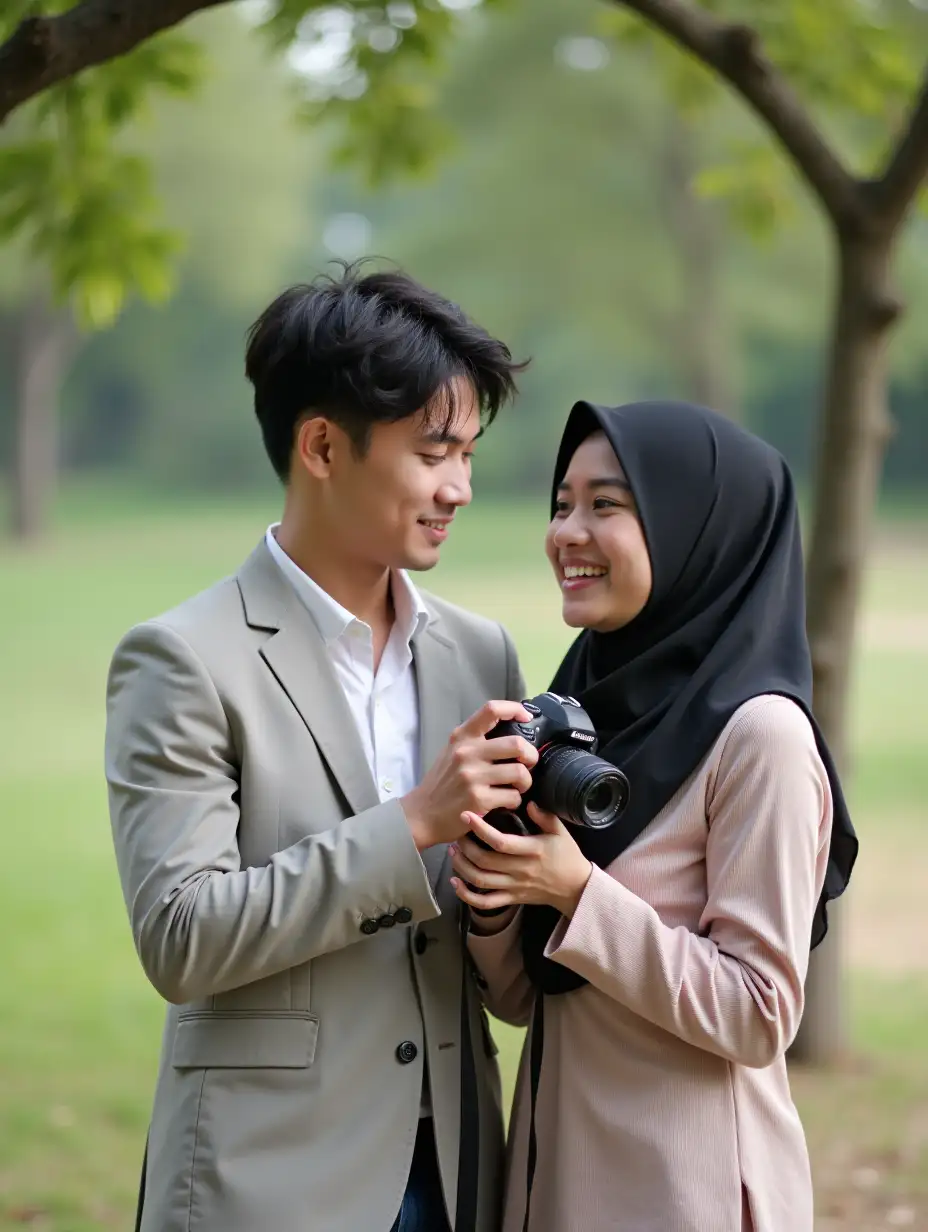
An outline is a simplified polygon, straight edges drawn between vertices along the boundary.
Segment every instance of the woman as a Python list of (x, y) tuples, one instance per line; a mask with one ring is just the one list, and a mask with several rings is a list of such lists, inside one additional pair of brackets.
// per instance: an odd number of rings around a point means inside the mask
[(797, 508), (789, 470), (774, 450), (713, 412), (677, 403), (634, 404), (609, 410), (579, 402), (569, 418), (557, 461), (546, 551), (562, 591), (564, 621), (581, 630), (551, 686), (580, 700), (600, 734), (600, 754), (626, 772), (630, 801), (621, 820), (605, 832), (571, 828), (529, 806), (540, 833), (531, 837), (503, 835), (468, 813), (471, 832), (454, 850), (456, 892), (473, 909), (510, 909), (499, 916), (473, 916), (469, 944), (492, 1012), (516, 1025), (531, 1022), (512, 1114), (505, 1232), (812, 1232), (812, 1183), (803, 1131), (791, 1098), (783, 1056), (799, 1025), (809, 950), (826, 932), (825, 904), (846, 886), (858, 847), (833, 765), (813, 719)]

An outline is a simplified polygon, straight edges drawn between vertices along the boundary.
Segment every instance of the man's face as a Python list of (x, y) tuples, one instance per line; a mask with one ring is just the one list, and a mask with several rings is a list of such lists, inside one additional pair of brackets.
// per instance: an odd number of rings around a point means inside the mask
[(334, 451), (325, 497), (329, 527), (347, 561), (382, 568), (429, 569), (438, 563), (440, 547), (447, 537), (456, 509), (471, 502), (471, 453), (481, 425), (478, 403), (471, 385), (463, 378), (455, 378), (452, 389), (455, 411), (452, 421), (445, 425), (440, 411), (430, 425), (424, 411), (393, 423), (376, 425), (372, 431), (369, 447), (363, 458), (344, 446)]

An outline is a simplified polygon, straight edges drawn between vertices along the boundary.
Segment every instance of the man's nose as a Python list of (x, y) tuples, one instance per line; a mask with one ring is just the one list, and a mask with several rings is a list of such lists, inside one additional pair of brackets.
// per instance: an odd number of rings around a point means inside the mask
[(472, 491), (470, 479), (463, 475), (460, 477), (443, 483), (437, 494), (437, 499), (439, 503), (456, 507), (466, 506), (472, 501)]

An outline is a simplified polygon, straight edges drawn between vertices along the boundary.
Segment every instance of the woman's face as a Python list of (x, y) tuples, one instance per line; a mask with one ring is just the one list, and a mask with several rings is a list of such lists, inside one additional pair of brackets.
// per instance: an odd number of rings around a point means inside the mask
[(652, 588), (652, 567), (641, 523), (627, 479), (612, 447), (603, 432), (595, 432), (578, 447), (559, 486), (556, 511), (546, 536), (546, 551), (562, 591), (563, 620), (568, 626), (610, 632), (626, 626), (645, 607)]

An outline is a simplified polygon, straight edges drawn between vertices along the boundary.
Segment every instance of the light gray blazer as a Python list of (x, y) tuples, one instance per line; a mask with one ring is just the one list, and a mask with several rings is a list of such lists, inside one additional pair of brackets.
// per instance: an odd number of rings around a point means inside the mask
[[(456, 1198), (460, 1117), (462, 950), (446, 847), (417, 854), (398, 800), (380, 804), (355, 726), (315, 625), (261, 542), (236, 576), (127, 633), (115, 652), (109, 675), (106, 768), (116, 857), (134, 939), (145, 973), (169, 1005), (152, 1118), (142, 1232), (388, 1232), (401, 1204), (415, 1141), (426, 1057), (441, 1175), (453, 1225)], [(501, 626), (426, 596), (433, 620), (412, 643), (421, 713), (422, 769), (429, 766), (457, 724), (491, 697), (520, 698), (523, 686), (514, 650)], [(499, 1081), (493, 1046), (474, 977), (466, 978), (481, 1133), (477, 1232), (498, 1232), (502, 1149)]]

